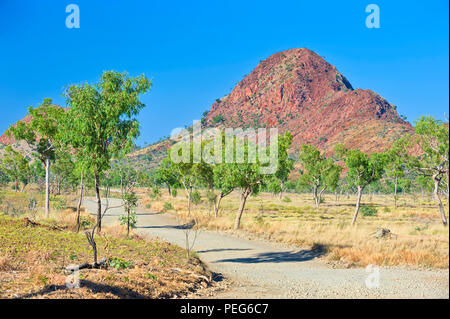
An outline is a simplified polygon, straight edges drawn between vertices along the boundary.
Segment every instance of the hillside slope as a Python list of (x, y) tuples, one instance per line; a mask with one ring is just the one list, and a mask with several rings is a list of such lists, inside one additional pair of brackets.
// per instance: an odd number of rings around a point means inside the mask
[(293, 136), (293, 149), (298, 149), (301, 144), (306, 143), (314, 144), (325, 151), (331, 151), (335, 144), (343, 143), (348, 147), (358, 148), (368, 152), (381, 151), (390, 145), (399, 136), (405, 133), (413, 133), (412, 125), (400, 118), (396, 111), (396, 107), (371, 90), (354, 89), (350, 83), (337, 69), (315, 53), (307, 49), (292, 49), (269, 56), (265, 61), (261, 61), (257, 67), (235, 87), (231, 94), (215, 102), (206, 118), (207, 123), (214, 126), (221, 125), (228, 127), (277, 127), (282, 131), (289, 130)]

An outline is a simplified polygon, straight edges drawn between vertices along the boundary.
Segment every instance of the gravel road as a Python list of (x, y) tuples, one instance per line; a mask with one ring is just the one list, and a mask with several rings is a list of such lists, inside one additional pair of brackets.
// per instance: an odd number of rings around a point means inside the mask
[[(366, 280), (370, 274), (363, 268), (335, 269), (318, 260), (320, 253), (307, 250), (282, 248), (282, 246), (254, 240), (247, 240), (212, 231), (200, 230), (193, 248), (212, 271), (222, 274), (233, 283), (230, 288), (211, 296), (217, 298), (449, 298), (449, 270), (409, 270), (398, 268), (379, 268), (379, 287), (366, 288)], [(185, 248), (185, 231), (171, 214), (147, 213), (138, 211), (138, 223), (136, 231), (145, 236), (156, 237)], [(118, 218), (123, 212), (122, 208), (110, 209), (104, 219), (104, 224), (111, 225), (118, 223)], [(85, 199), (83, 206), (90, 212), (95, 212), (96, 204), (92, 199)], [(120, 205), (120, 199), (110, 199), (110, 206)]]

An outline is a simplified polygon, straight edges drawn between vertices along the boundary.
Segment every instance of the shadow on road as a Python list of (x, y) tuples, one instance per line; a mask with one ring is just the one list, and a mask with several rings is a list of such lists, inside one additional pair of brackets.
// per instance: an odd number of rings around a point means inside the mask
[(301, 262), (311, 260), (321, 256), (325, 253), (321, 250), (302, 250), (297, 252), (275, 252), (261, 253), (254, 257), (225, 259), (215, 261), (214, 263), (223, 263), (227, 262), (234, 263), (273, 263), (296, 262)]
[(171, 225), (153, 226), (144, 226), (136, 227), (136, 229), (177, 229), (181, 230), (186, 229), (190, 229), (194, 226), (191, 224), (186, 224), (182, 225)]
[(205, 250), (195, 251), (198, 253), (205, 253), (214, 252), (231, 251), (247, 251), (252, 249), (242, 248), (224, 248), (222, 249), (213, 249)]

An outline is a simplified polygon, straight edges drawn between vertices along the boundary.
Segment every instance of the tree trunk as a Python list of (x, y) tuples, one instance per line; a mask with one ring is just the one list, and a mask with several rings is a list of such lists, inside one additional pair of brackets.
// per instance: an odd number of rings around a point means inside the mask
[(101, 231), (101, 221), (102, 217), (101, 210), (101, 197), (100, 192), (99, 177), (98, 173), (96, 169), (94, 169), (95, 188), (97, 204), (97, 232), (100, 233)]
[(317, 192), (318, 188), (315, 184), (313, 190), (314, 199), (316, 206), (319, 206), (318, 200), (318, 196)]
[(321, 202), (322, 195), (325, 190), (327, 187), (328, 186), (324, 186), (319, 192), (317, 205), (319, 208), (319, 206)]
[(358, 185), (357, 199), (355, 211), (352, 221), (352, 227), (355, 224), (358, 214), (360, 206), (361, 199), (362, 195), (363, 187), (359, 186)]
[(51, 157), (47, 156), (45, 162), (45, 175), (46, 173), (45, 180), (46, 185), (45, 194), (45, 210), (46, 216), (48, 219), (50, 212), (49, 196), (50, 192), (50, 158)]
[(240, 206), (238, 212), (236, 216), (234, 227), (235, 230), (239, 229), (241, 219), (246, 202), (247, 198), (251, 192), (251, 190), (247, 188), (247, 189), (244, 190), (241, 195), (241, 201)]
[(281, 201), (282, 198), (284, 185), (284, 181), (281, 181), (281, 183), (280, 187), (281, 185), (279, 197)]
[(397, 179), (395, 179), (394, 184), (394, 207), (397, 208), (397, 186), (398, 182), (397, 184)]
[(437, 173), (433, 175), (434, 185), (435, 183), (434, 192), (434, 197), (438, 205), (438, 206), (441, 216), (442, 221), (444, 226), (447, 226), (447, 221), (444, 208), (443, 207), (442, 202), (439, 195), (439, 186), (441, 179), (442, 178), (440, 173)]
[(130, 229), (130, 210), (131, 209), (127, 208), (127, 237), (129, 237)]
[(450, 194), (449, 191), (450, 182), (449, 177), (449, 171), (450, 171), (448, 168), (446, 173), (447, 181), (447, 192), (446, 197), (447, 195), (447, 202), (449, 199)]
[(79, 232), (80, 228), (80, 219), (81, 207), (83, 199), (84, 182), (83, 180), (84, 174), (82, 170), (80, 180), (80, 196), (79, 201), (77, 207), (77, 232)]
[(188, 190), (188, 214), (189, 218), (191, 214), (191, 192), (192, 191)]
[(166, 183), (166, 184), (168, 188), (169, 197), (170, 196), (172, 196), (172, 193), (171, 188), (169, 183)]
[(219, 195), (215, 204), (215, 218), (219, 217), (218, 216), (218, 213), (220, 205), (220, 203), (223, 197), (224, 197), (222, 192), (221, 194), (220, 192), (220, 195)]

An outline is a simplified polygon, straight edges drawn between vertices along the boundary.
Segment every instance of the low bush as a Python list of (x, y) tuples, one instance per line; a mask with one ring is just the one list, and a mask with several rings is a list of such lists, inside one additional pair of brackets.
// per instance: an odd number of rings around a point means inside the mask
[(361, 215), (367, 217), (371, 217), (376, 216), (378, 212), (376, 208), (372, 206), (362, 206), (360, 209)]

